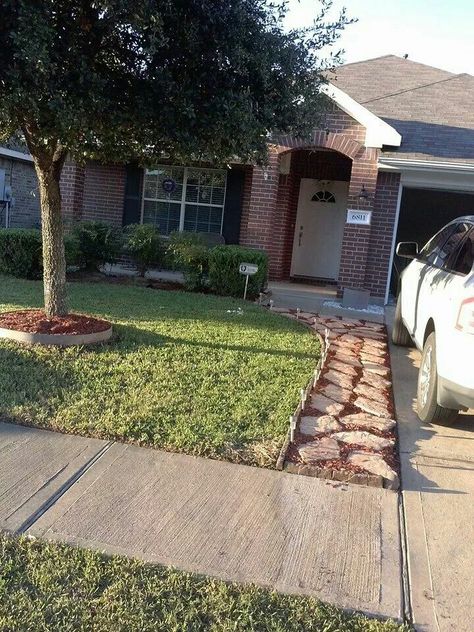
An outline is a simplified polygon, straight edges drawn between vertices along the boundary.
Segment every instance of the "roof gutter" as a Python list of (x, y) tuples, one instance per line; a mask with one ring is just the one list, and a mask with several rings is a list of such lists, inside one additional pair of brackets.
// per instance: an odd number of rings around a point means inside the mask
[(366, 128), (365, 147), (383, 148), (383, 146), (400, 147), (402, 137), (394, 128), (364, 107), (347, 94), (329, 82), (321, 87), (321, 91), (334, 101), (338, 106), (342, 110)]
[(474, 163), (456, 163), (428, 160), (417, 160), (398, 158), (385, 158), (380, 155), (378, 163), (379, 170), (386, 171), (425, 171), (451, 173), (474, 173)]

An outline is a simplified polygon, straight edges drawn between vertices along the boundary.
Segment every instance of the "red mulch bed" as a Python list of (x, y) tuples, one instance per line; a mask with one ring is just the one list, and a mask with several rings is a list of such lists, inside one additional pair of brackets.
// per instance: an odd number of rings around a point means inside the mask
[(98, 333), (108, 329), (112, 326), (109, 322), (88, 316), (79, 314), (69, 314), (64, 317), (47, 318), (44, 310), (34, 309), (29, 310), (22, 310), (0, 313), (0, 328), (38, 334), (55, 334), (72, 335)]

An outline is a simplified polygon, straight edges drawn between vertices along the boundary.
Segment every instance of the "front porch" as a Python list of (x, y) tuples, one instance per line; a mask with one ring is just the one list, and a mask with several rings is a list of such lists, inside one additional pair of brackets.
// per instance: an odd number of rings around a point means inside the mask
[[(248, 203), (242, 215), (240, 244), (265, 249), (269, 256), (270, 281), (290, 281), (314, 283), (332, 288), (332, 295), (341, 296), (344, 287), (372, 289), (366, 275), (371, 233), (370, 217), (373, 210), (377, 180), (377, 165), (378, 149), (364, 147), (362, 129), (360, 138), (337, 133), (315, 132), (312, 144), (304, 144), (286, 136), (270, 148), (269, 164), (265, 167), (255, 167), (253, 171)], [(367, 224), (347, 222), (347, 209), (360, 212), (369, 219)]]

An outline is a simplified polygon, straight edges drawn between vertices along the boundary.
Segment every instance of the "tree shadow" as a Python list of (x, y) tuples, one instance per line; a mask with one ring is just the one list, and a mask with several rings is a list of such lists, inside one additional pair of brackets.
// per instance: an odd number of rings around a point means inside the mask
[[(64, 390), (79, 390), (80, 386), (76, 375), (69, 368), (66, 363), (52, 362), (45, 359), (44, 354), (39, 354), (31, 347), (0, 339), (0, 421), (9, 421), (24, 425), (42, 426), (40, 422), (34, 419), (32, 412), (36, 407), (40, 408), (56, 397), (60, 398)], [(47, 423), (43, 427), (49, 427)]]
[[(176, 345), (197, 348), (227, 351), (233, 351), (251, 354), (263, 354), (271, 356), (281, 357), (304, 360), (317, 359), (317, 353), (309, 351), (305, 352), (293, 350), (278, 349), (268, 346), (262, 346), (239, 344), (232, 344), (207, 340), (193, 340), (189, 338), (169, 335), (154, 332), (131, 325), (118, 324), (114, 325), (115, 335), (114, 341), (120, 345), (120, 352), (133, 352), (138, 346), (145, 345), (153, 347)], [(107, 345), (99, 345), (94, 350), (95, 353), (107, 353), (108, 349)]]

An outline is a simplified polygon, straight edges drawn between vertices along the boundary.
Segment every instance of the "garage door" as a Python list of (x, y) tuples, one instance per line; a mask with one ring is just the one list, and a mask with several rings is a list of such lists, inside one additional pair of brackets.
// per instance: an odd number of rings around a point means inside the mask
[[(421, 248), (431, 237), (447, 223), (461, 215), (474, 215), (474, 194), (403, 187), (396, 241), (416, 241)], [(410, 261), (399, 258), (395, 253), (393, 265), (390, 291), (393, 296), (397, 295), (399, 274)]]

